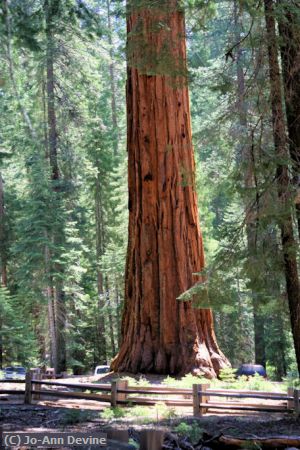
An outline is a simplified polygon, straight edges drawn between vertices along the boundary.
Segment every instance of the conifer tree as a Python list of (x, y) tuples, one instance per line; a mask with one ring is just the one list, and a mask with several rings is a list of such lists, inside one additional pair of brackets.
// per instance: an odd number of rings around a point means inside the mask
[(192, 371), (212, 377), (228, 364), (217, 344), (213, 328), (212, 314), (210, 310), (194, 310), (191, 302), (178, 302), (177, 297), (196, 282), (195, 272), (200, 272), (204, 266), (204, 255), (199, 223), (194, 180), (194, 162), (191, 133), (189, 99), (186, 81), (186, 52), (184, 15), (176, 1), (164, 2), (159, 8), (151, 2), (144, 4), (133, 1), (128, 3), (128, 57), (127, 104), (129, 173), (129, 240), (126, 273), (125, 306), (122, 327), (123, 338), (120, 351), (111, 367), (118, 371), (167, 373), (174, 374)]
[(278, 206), (281, 215), (279, 219), (284, 262), (288, 301), (296, 355), (299, 373), (300, 371), (300, 291), (297, 260), (296, 249), (296, 245), (293, 228), (293, 221), (290, 202), (290, 183), (288, 165), (289, 160), (285, 122), (281, 93), (282, 86), (281, 81), (278, 57), (278, 49), (276, 33), (276, 24), (274, 14), (274, 4), (273, 0), (264, 0), (265, 10), (266, 26), (268, 41), (268, 47), (271, 97), (274, 140), (277, 162), (276, 180), (277, 184), (279, 201)]
[(300, 169), (300, 123), (299, 119), (300, 115), (300, 26), (300, 7), (296, 2), (292, 1), (287, 2), (280, 0), (277, 6), (277, 13), (281, 43), (281, 52), (286, 110), (290, 152), (293, 168), (293, 183), (296, 189), (295, 200), (296, 211), (298, 226), (298, 234), (300, 239), (300, 200), (299, 191), (300, 181), (299, 177)]

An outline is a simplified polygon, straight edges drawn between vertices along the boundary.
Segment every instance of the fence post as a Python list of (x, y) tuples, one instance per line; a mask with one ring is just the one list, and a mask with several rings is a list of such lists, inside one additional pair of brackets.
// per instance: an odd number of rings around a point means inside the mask
[[(128, 388), (128, 380), (118, 380), (117, 383), (117, 390), (121, 389), (124, 390)], [(122, 401), (122, 403), (127, 400), (127, 393), (117, 393), (117, 401)]]
[[(288, 387), (287, 392), (287, 396), (290, 397), (294, 397), (294, 388), (290, 387)], [(287, 400), (287, 409), (293, 409), (294, 407), (294, 400)]]
[(111, 407), (116, 407), (117, 405), (117, 390), (118, 386), (117, 385), (117, 381), (112, 381), (111, 384)]
[(32, 374), (29, 370), (29, 372), (26, 372), (25, 383), (25, 389), (24, 404), (31, 404), (32, 394), (31, 396), (32, 383), (31, 385), (32, 378)]
[[(208, 389), (210, 385), (208, 384), (201, 384), (200, 387), (199, 397), (200, 403), (208, 403), (208, 401), (209, 397), (204, 395), (207, 390)], [(200, 416), (206, 413), (207, 413), (207, 408), (203, 407), (200, 406)]]
[(165, 432), (162, 430), (156, 430), (150, 429), (152, 430), (143, 430), (141, 431), (140, 440), (140, 450), (161, 450), (164, 440)]
[[(34, 392), (32, 395), (32, 399), (35, 400), (40, 400), (40, 395), (39, 391), (41, 390), (41, 386), (40, 384), (36, 384), (32, 383), (32, 389)], [(40, 373), (35, 373), (33, 377), (33, 381), (38, 380), (36, 381), (41, 381), (42, 379), (42, 374)]]
[(193, 384), (193, 415), (195, 416), (199, 416), (200, 414), (200, 404), (199, 393), (198, 395), (200, 385), (197, 384)]
[(199, 384), (194, 384), (193, 387), (193, 415), (196, 416), (201, 416), (207, 412), (207, 408), (199, 405), (202, 403), (207, 403), (209, 398), (204, 395), (206, 390), (209, 388), (209, 384), (203, 384), (197, 385)]
[(300, 415), (300, 402), (299, 404), (300, 398), (300, 391), (299, 389), (295, 389), (294, 392), (294, 404), (295, 412), (297, 419)]

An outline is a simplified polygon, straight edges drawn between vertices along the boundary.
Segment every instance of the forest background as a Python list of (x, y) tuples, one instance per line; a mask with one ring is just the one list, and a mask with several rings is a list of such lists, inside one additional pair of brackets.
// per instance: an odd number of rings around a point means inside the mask
[[(55, 366), (58, 372), (69, 370), (77, 374), (84, 373), (99, 364), (109, 362), (117, 353), (121, 340), (120, 331), (123, 301), (128, 218), (125, 95), (126, 67), (126, 10), (123, 2), (116, 0), (67, 1), (51, 0), (1, 0), (0, 45), (0, 249), (1, 271), (0, 308), (0, 367), (15, 363), (30, 366), (41, 364)], [(276, 379), (298, 375), (289, 315), (281, 234), (278, 224), (286, 212), (278, 209), (276, 175), (278, 156), (273, 141), (272, 112), (270, 97), (268, 43), (263, 5), (259, 1), (186, 1), (189, 81), (194, 143), (197, 166), (197, 192), (206, 256), (206, 283), (196, 286), (199, 307), (213, 307), (218, 343), (235, 368), (241, 363), (256, 362), (267, 366), (269, 375)], [(298, 255), (297, 196), (298, 176), (291, 161), (286, 161), (291, 173), (291, 195), (295, 240), (294, 252)], [(284, 6), (279, 1), (274, 12), (280, 24), (285, 16)], [(299, 19), (299, 8), (289, 1), (292, 13)], [(278, 46), (283, 48), (278, 27)]]

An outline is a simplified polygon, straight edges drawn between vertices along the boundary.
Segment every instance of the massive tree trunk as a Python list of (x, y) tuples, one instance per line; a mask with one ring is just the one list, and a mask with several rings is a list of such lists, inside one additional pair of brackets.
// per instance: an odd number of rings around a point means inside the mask
[(286, 110), (289, 138), (289, 144), (293, 167), (293, 181), (297, 190), (296, 201), (296, 210), (298, 226), (298, 233), (300, 239), (300, 5), (290, 4), (284, 0), (279, 0), (279, 4), (283, 9), (280, 15), (279, 28), (281, 39), (281, 51), (284, 86)]
[[(186, 50), (184, 16), (177, 8), (176, 1), (162, 2), (159, 12), (155, 7), (132, 9), (128, 18), (129, 40), (128, 44), (129, 62), (127, 86), (128, 147), (129, 167), (129, 240), (126, 273), (125, 306), (122, 326), (123, 342), (119, 353), (111, 365), (114, 370), (134, 372), (152, 372), (166, 374), (182, 374), (190, 371), (212, 377), (228, 364), (216, 341), (211, 310), (194, 309), (192, 302), (177, 301), (177, 297), (200, 279), (195, 274), (204, 268), (204, 256), (202, 238), (200, 230), (194, 180), (195, 169), (191, 131), (188, 87), (184, 75), (186, 60)], [(176, 75), (170, 74), (168, 61)]]
[(296, 251), (296, 242), (294, 236), (292, 214), (290, 204), (290, 183), (288, 167), (288, 163), (289, 157), (282, 100), (282, 88), (278, 57), (278, 50), (274, 12), (274, 5), (273, 0), (264, 0), (266, 25), (268, 44), (269, 64), (270, 80), (270, 91), (272, 107), (273, 127), (274, 140), (277, 163), (277, 169), (276, 178), (278, 189), (279, 202), (278, 206), (280, 214), (279, 223), (281, 231), (281, 239), (283, 251), (285, 274), (292, 330), (299, 373), (300, 371), (300, 291)]

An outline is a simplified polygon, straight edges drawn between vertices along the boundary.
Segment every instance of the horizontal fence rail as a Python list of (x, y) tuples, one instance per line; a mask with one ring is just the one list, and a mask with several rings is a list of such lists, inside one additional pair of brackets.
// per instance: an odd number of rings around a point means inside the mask
[[(124, 380), (114, 381), (110, 384), (92, 383), (73, 383), (53, 380), (43, 380), (41, 374), (27, 372), (25, 380), (0, 380), (0, 384), (5, 383), (25, 383), (25, 389), (0, 389), (0, 394), (13, 395), (24, 395), (24, 404), (30, 404), (34, 401), (39, 401), (42, 396), (69, 399), (87, 400), (108, 403), (113, 407), (120, 405), (154, 405), (158, 403), (163, 403), (169, 406), (192, 407), (194, 416), (201, 416), (209, 411), (224, 410), (229, 411), (288, 412), (300, 416), (299, 389), (288, 388), (287, 395), (280, 392), (267, 392), (244, 390), (220, 389), (211, 389), (208, 384), (195, 384), (192, 388), (178, 388), (163, 386), (154, 386), (140, 387), (128, 386), (128, 381)], [(250, 399), (261, 400), (261, 403), (251, 403)], [(246, 398), (250, 401), (245, 403)]]
[(0, 379), (0, 383), (2, 384), (3, 383), (16, 383), (20, 384), (21, 383), (25, 383), (25, 379), (10, 379), (12, 380), (6, 379)]
[(60, 386), (70, 388), (78, 388), (84, 390), (98, 390), (110, 392), (111, 388), (109, 384), (98, 384), (78, 383), (67, 383), (54, 381), (36, 380), (32, 380), (32, 382), (36, 385), (43, 385)]

